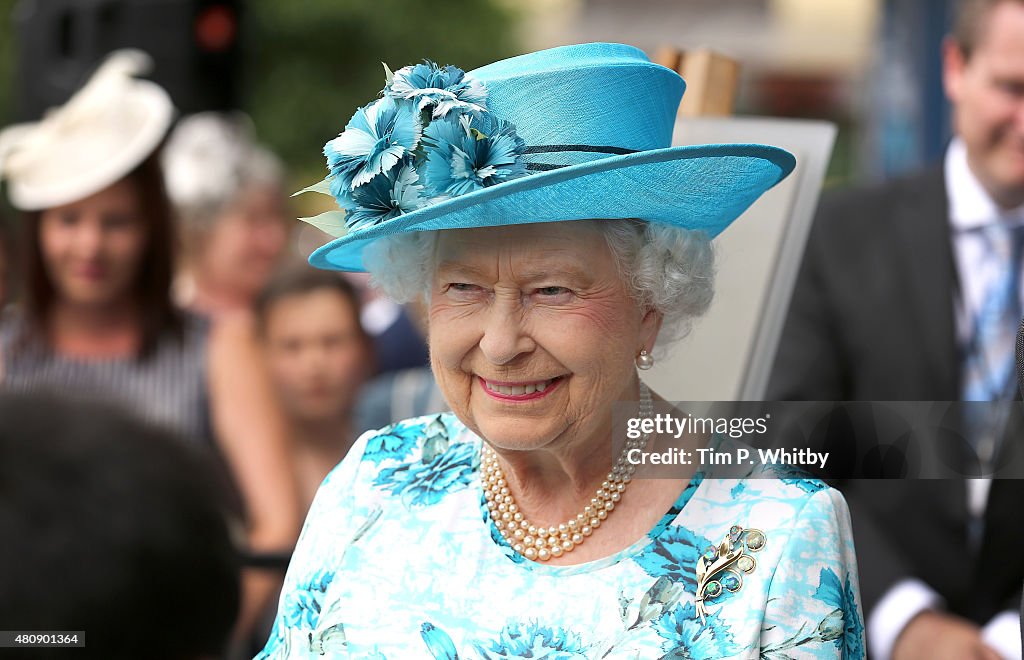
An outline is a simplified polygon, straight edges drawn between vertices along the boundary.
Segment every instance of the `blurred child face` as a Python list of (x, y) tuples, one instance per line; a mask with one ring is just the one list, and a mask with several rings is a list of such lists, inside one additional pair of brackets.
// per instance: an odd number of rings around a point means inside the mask
[(45, 267), (59, 298), (65, 302), (78, 305), (101, 306), (120, 303), (130, 299), (147, 238), (147, 232), (140, 201), (135, 186), (127, 180), (123, 180), (83, 200), (46, 210), (41, 213), (38, 232), (39, 244)]
[(287, 240), (286, 212), (281, 193), (276, 187), (263, 186), (248, 188), (239, 197), (220, 217), (201, 244), (200, 269), (208, 281), (240, 298), (252, 299), (268, 280), (283, 254)]
[(334, 290), (324, 288), (284, 297), (271, 304), (266, 313), (264, 330), (269, 366), (275, 387), (289, 415), (299, 422), (331, 421), (348, 412), (353, 405), (357, 389), (368, 375), (368, 353), (354, 308), (346, 297)]

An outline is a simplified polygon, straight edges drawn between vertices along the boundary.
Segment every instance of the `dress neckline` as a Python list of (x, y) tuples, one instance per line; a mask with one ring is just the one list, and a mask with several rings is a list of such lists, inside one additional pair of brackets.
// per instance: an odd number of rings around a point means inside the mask
[(669, 509), (647, 533), (629, 546), (609, 556), (578, 564), (568, 565), (551, 565), (529, 560), (518, 554), (495, 526), (486, 506), (487, 503), (479, 477), (480, 462), (479, 457), (483, 440), (474, 434), (475, 451), (474, 468), (476, 475), (473, 486), (473, 491), (479, 501), (481, 520), (494, 544), (507, 560), (528, 571), (539, 575), (565, 576), (589, 573), (603, 569), (642, 554), (650, 546), (671, 526), (702, 484), (706, 476), (702, 470), (698, 469)]

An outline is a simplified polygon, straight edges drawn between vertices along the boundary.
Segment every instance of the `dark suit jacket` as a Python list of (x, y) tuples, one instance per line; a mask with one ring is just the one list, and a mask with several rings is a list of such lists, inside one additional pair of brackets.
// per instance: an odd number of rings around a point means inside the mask
[[(810, 235), (766, 397), (772, 400), (952, 401), (960, 398), (960, 372), (953, 307), (955, 271), (943, 173), (939, 167), (871, 189), (848, 190), (824, 197)], [(866, 615), (885, 592), (903, 577), (921, 578), (946, 599), (948, 610), (984, 624), (1000, 610), (1017, 608), (1024, 571), (1024, 497), (1016, 481), (994, 480), (986, 513), (985, 536), (978, 551), (967, 543), (966, 487), (963, 481), (915, 480), (855, 481), (838, 484), (850, 504)]]

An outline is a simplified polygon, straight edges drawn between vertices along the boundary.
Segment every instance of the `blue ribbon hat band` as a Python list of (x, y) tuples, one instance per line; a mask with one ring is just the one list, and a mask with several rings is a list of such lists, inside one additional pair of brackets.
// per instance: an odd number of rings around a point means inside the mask
[(320, 268), (363, 271), (362, 249), (384, 236), (407, 232), (587, 219), (635, 218), (718, 234), (766, 191), (790, 173), (796, 162), (790, 153), (766, 145), (710, 145), (671, 147), (672, 128), (685, 84), (675, 72), (650, 62), (640, 50), (619, 44), (586, 44), (557, 48), (503, 60), (468, 73), (426, 62), (390, 74), (381, 98), (356, 112), (342, 133), (324, 147), (330, 173), (323, 183), (306, 190), (331, 193), (344, 213), (344, 234), (313, 252), (309, 262)]

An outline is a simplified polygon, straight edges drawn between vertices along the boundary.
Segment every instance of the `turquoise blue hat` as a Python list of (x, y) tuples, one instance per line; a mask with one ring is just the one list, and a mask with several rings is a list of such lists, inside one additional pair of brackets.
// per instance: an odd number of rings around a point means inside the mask
[(324, 181), (305, 190), (333, 195), (341, 209), (311, 220), (320, 227), (336, 226), (339, 237), (314, 251), (310, 264), (326, 269), (362, 271), (364, 247), (384, 236), (409, 232), (590, 219), (637, 218), (718, 235), (760, 196), (794, 170), (795, 158), (776, 147), (752, 144), (670, 147), (677, 111), (685, 85), (676, 72), (651, 62), (642, 51), (627, 45), (598, 43), (560, 47), (503, 60), (469, 72), (428, 62), (389, 72), (381, 98), (358, 110), (342, 133), (324, 147), (330, 173)]

